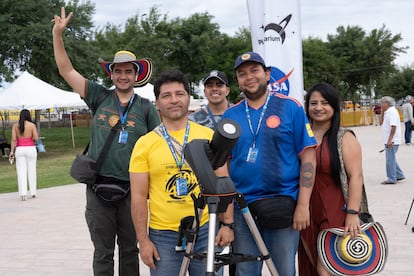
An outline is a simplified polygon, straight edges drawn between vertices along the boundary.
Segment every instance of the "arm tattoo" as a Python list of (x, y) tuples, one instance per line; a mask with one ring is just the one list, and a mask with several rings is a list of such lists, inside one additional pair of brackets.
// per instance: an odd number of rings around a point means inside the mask
[(300, 185), (303, 187), (311, 188), (313, 185), (314, 168), (312, 164), (313, 163), (303, 163), (301, 167), (300, 181)]

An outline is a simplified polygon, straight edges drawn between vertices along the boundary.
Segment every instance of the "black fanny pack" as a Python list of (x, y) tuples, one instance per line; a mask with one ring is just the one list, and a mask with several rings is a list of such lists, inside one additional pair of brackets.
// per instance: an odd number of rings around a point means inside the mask
[(97, 194), (99, 198), (107, 202), (115, 202), (123, 199), (129, 194), (130, 190), (130, 183), (126, 181), (117, 180), (110, 178), (102, 180), (98, 176), (97, 183), (92, 185), (92, 190)]
[(293, 217), (296, 205), (296, 201), (292, 197), (288, 196), (275, 196), (277, 197), (266, 198), (258, 200), (254, 202), (248, 206), (258, 226), (265, 228), (278, 229), (287, 228), (293, 224)]

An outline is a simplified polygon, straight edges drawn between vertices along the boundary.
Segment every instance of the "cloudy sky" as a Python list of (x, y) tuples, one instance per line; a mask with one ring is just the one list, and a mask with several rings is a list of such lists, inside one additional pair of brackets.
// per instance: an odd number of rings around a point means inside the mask
[[(305, 39), (310, 36), (326, 39), (327, 34), (336, 34), (336, 28), (341, 25), (361, 26), (367, 33), (374, 29), (378, 29), (385, 25), (393, 35), (400, 33), (403, 39), (397, 46), (410, 46), (406, 54), (402, 54), (397, 58), (396, 63), (402, 66), (414, 64), (414, 33), (412, 29), (414, 25), (414, 0), (365, 0), (361, 1), (351, 0), (301, 0), (302, 30), (302, 35)], [(157, 5), (160, 10), (161, 14), (167, 14), (169, 19), (177, 17), (186, 18), (197, 12), (207, 12), (213, 16), (213, 22), (218, 23), (221, 31), (233, 35), (242, 25), (248, 28), (249, 24), (246, 1), (241, 0), (125, 0), (118, 2), (111, 0), (95, 0), (96, 13), (94, 19), (96, 27), (103, 26), (108, 22), (116, 24), (124, 24), (127, 18), (137, 14), (145, 16), (153, 5)]]

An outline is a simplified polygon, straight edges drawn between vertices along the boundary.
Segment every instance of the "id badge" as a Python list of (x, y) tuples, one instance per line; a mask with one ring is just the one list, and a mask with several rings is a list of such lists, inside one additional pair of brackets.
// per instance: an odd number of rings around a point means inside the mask
[(180, 178), (182, 177), (178, 178), (177, 177), (176, 184), (176, 190), (177, 196), (184, 196), (188, 194), (187, 180), (184, 178)]
[(119, 135), (119, 138), (118, 143), (122, 144), (126, 144), (128, 139), (128, 132), (126, 131), (121, 131)]
[(259, 152), (258, 148), (252, 147), (250, 147), (249, 150), (247, 157), (247, 160), (246, 161), (250, 163), (255, 163), (257, 159), (258, 153)]

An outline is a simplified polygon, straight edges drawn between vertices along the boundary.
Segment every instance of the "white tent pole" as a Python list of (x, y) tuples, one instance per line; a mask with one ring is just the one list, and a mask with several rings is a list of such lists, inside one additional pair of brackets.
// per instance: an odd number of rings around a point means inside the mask
[(70, 120), (71, 132), (72, 140), (73, 148), (75, 148), (74, 134), (73, 129), (72, 114), (72, 112), (70, 112)]

